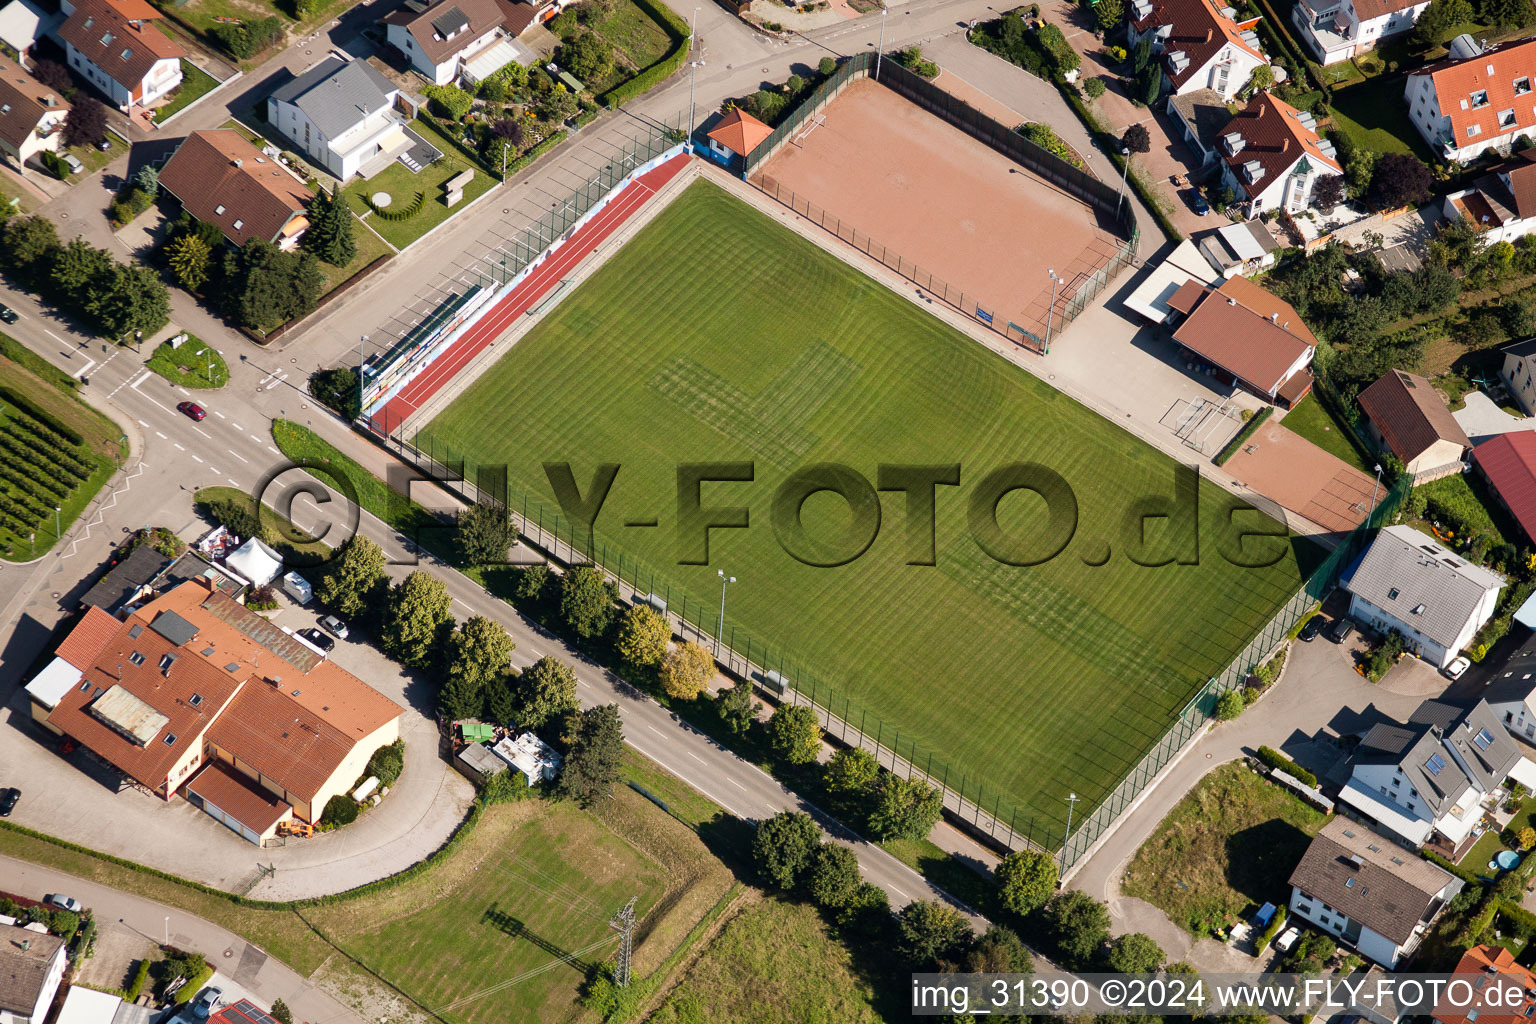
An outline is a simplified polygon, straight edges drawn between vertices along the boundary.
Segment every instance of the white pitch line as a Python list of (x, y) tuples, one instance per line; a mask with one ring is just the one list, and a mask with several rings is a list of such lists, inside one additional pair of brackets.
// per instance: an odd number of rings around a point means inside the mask
[(242, 456), (232, 450), (227, 450), (229, 454), (238, 459), (244, 463), (250, 462)]

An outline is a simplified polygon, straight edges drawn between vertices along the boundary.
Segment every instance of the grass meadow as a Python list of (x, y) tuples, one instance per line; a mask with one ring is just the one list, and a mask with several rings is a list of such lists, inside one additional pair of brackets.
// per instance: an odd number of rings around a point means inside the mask
[[(780, 666), (825, 705), (905, 753), (916, 742), (915, 761), (1025, 830), (1059, 841), (1069, 790), (1082, 795), (1081, 816), (1121, 779), (1205, 681), (1219, 672), (1297, 587), (1313, 551), (1288, 540), (1237, 542), (1234, 530), (1278, 527), (1214, 485), (1202, 483), (1173, 517), (1136, 528), (1147, 501), (1174, 499), (1175, 462), (709, 183), (697, 182), (670, 205), (418, 434), (416, 444), (481, 466), (504, 463), (514, 488), (555, 509), (543, 462), (568, 462), (584, 495), (597, 463), (621, 464), (594, 530), (605, 561), (656, 590), (713, 632), (720, 595), (719, 569), (739, 580), (727, 590), (726, 640), (761, 664)], [(885, 493), (879, 534), (858, 559), (836, 567), (809, 566), (788, 555), (778, 539), (793, 515), (773, 516), (774, 493), (794, 472), (816, 463), (843, 463), (874, 484), (880, 464), (959, 464), (960, 485), (937, 487), (934, 529), (910, 528), (903, 494)], [(1076, 498), (1076, 529), (1057, 557), (1026, 568), (989, 558), (969, 530), (979, 483), (999, 467), (1030, 461), (1061, 475)], [(679, 530), (677, 465), (698, 462), (751, 462), (751, 481), (703, 483), (701, 505), (745, 507), (748, 527), (710, 529), (707, 564), (679, 564), (701, 555), (696, 533)], [(863, 540), (843, 499), (817, 492), (801, 508), (802, 544), (821, 562), (846, 556)], [(999, 527), (1035, 555), (1056, 545), (1066, 508), (1019, 489), (994, 503)], [(1267, 568), (1238, 567), (1228, 555), (1266, 550)], [(1193, 564), (1140, 565), (1165, 558), (1177, 546)]]

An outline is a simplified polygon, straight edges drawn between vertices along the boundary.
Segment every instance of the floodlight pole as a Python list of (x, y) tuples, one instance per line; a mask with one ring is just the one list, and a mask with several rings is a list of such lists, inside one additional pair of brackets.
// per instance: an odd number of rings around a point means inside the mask
[(694, 42), (696, 34), (696, 26), (697, 14), (701, 8), (696, 6), (693, 11), (690, 21), (690, 30), (688, 52), (691, 53), (694, 48)]
[(1374, 467), (1376, 478), (1375, 484), (1373, 487), (1373, 493), (1370, 510), (1366, 522), (1368, 528), (1373, 516), (1382, 472), (1383, 468), (1379, 462)]
[(1062, 847), (1061, 858), (1064, 865), (1065, 851), (1070, 838), (1070, 833), (1075, 805), (1079, 798), (1075, 793), (1069, 793), (1067, 800), (1069, 807), (1068, 817)]
[(1122, 178), (1117, 195), (1117, 201), (1116, 216), (1118, 216), (1123, 200), (1123, 195), (1128, 174), (1128, 170), (1132, 154), (1128, 146), (1121, 147), (1121, 154), (1124, 158), (1122, 173)]
[(690, 61), (688, 65), (690, 72), (690, 96), (688, 141), (691, 146), (695, 128), (695, 109), (694, 104), (696, 73), (698, 67), (705, 66), (706, 62), (702, 60), (698, 61)]
[(879, 42), (877, 46), (877, 63), (875, 75), (877, 81), (879, 78), (883, 54), (883, 44), (885, 32), (887, 9), (882, 1), (882, 5)]
[(719, 658), (721, 642), (721, 638), (723, 634), (723, 620), (725, 608), (726, 588), (728, 583), (735, 583), (738, 579), (733, 576), (727, 577), (723, 570), (717, 570), (717, 574), (721, 580), (721, 593), (720, 616), (717, 625), (717, 635), (715, 641), (715, 657)]
[(364, 369), (366, 360), (365, 347), (369, 340), (368, 334), (362, 334), (360, 338), (359, 361), (358, 377), (359, 385), (359, 417), (363, 416), (364, 394)]
[(1056, 300), (1057, 288), (1060, 282), (1060, 278), (1055, 273), (1053, 268), (1047, 271), (1053, 282), (1051, 301), (1049, 305), (1043, 351), (1042, 355), (1048, 355), (1051, 335), (1052, 316)]

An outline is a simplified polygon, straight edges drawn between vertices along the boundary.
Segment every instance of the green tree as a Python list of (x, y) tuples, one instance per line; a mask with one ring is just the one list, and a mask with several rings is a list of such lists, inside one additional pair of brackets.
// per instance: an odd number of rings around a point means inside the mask
[(1048, 932), (1056, 944), (1061, 961), (1070, 969), (1081, 970), (1090, 965), (1109, 937), (1110, 918), (1106, 906), (1081, 891), (1069, 890), (1057, 894), (1044, 907), (1044, 921)]
[(267, 330), (314, 310), (324, 283), (324, 277), (313, 254), (306, 251), (291, 253), (259, 238), (251, 238), (242, 249), (226, 252), (223, 271), (226, 286), (220, 291), (225, 310), (244, 326), (253, 329)]
[(828, 761), (824, 771), (824, 784), (835, 806), (840, 810), (847, 811), (863, 805), (879, 783), (879, 765), (873, 754), (861, 747), (838, 749)]
[(167, 250), (171, 272), (181, 286), (189, 291), (196, 292), (208, 281), (212, 253), (206, 242), (196, 234), (188, 233), (181, 236), (171, 243)]
[(439, 643), (453, 623), (451, 608), (452, 599), (444, 581), (422, 570), (416, 570), (390, 589), (386, 604), (381, 646), (387, 654), (409, 667), (423, 668), (431, 664), (438, 650)]
[(1031, 850), (1013, 851), (1003, 858), (995, 870), (995, 876), (1003, 904), (1014, 913), (1024, 916), (1032, 914), (1046, 904), (1055, 892), (1058, 878), (1056, 861), (1046, 854)]
[(660, 664), (667, 655), (671, 637), (671, 628), (666, 618), (648, 604), (638, 604), (630, 607), (621, 618), (614, 649), (627, 663), (639, 667), (648, 667)]
[[(510, 728), (520, 724), (518, 710), (519, 689), (518, 691), (519, 678), (509, 674), (493, 680), (481, 690), (483, 702), (480, 714), (488, 721)], [(467, 693), (465, 698), (466, 704), (469, 700)], [(455, 685), (450, 680), (450, 687)]]
[(271, 1003), (270, 1015), (282, 1024), (293, 1024), (293, 1019), (291, 1011), (285, 1002), (280, 997)]
[(735, 736), (746, 733), (762, 708), (761, 702), (755, 700), (750, 682), (740, 681), (729, 687), (722, 687), (718, 692), (715, 699), (717, 713), (724, 724)]
[(861, 882), (861, 878), (857, 858), (852, 849), (835, 843), (828, 842), (821, 845), (817, 851), (809, 874), (809, 888), (812, 900), (819, 906), (834, 909), (846, 906), (853, 898)]
[(715, 675), (715, 661), (709, 651), (700, 645), (689, 641), (682, 641), (666, 653), (660, 664), (659, 679), (668, 695), (680, 700), (691, 700), (696, 698)]
[(315, 593), (322, 605), (347, 618), (356, 617), (374, 597), (385, 577), (385, 554), (377, 544), (361, 534), (355, 534), (342, 548), (339, 556), (319, 582)]
[(349, 366), (318, 370), (309, 377), (308, 389), (311, 396), (340, 415), (350, 420), (358, 416), (360, 409), (359, 383), (356, 370)]
[(321, 186), (309, 205), (310, 225), (302, 237), (301, 244), (318, 258), (334, 266), (345, 266), (356, 257), (356, 248), (351, 210), (338, 185), (329, 192)]
[(613, 49), (604, 37), (595, 32), (587, 31), (560, 46), (554, 56), (555, 62), (564, 67), (585, 84), (591, 86), (605, 79), (612, 74), (614, 67)]
[(1163, 73), (1160, 65), (1150, 64), (1144, 74), (1143, 89), (1143, 101), (1149, 107), (1154, 107), (1160, 98), (1163, 91)]
[(916, 840), (925, 838), (939, 819), (942, 811), (942, 796), (939, 790), (916, 779), (902, 779), (891, 773), (882, 777), (875, 803), (868, 820), (870, 832), (879, 840), (899, 839)]
[(545, 655), (519, 675), (516, 687), (519, 723), (528, 728), (536, 729), (579, 707), (576, 691), (576, 676), (572, 667)]
[(25, 283), (39, 285), (45, 280), (52, 267), (54, 253), (60, 248), (59, 236), (52, 221), (43, 216), (11, 217), (4, 225), (4, 244), (0, 246), (0, 259), (5, 267), (16, 272)]
[(1148, 32), (1140, 37), (1132, 52), (1132, 69), (1134, 74), (1139, 77), (1152, 61), (1152, 33)]
[(506, 564), (509, 549), (517, 537), (511, 511), (495, 502), (480, 501), (459, 513), (456, 534), (457, 543), (468, 564), (478, 566)]
[(818, 73), (824, 77), (828, 77), (835, 73), (837, 66), (837, 62), (835, 58), (829, 56), (821, 58), (818, 65)]
[(66, 296), (80, 296), (110, 277), (114, 264), (111, 254), (86, 243), (82, 237), (78, 236), (53, 253), (50, 271), (50, 284), (56, 293)]
[(1106, 962), (1112, 972), (1130, 974), (1149, 974), (1157, 972), (1166, 962), (1166, 954), (1157, 942), (1143, 933), (1129, 933), (1112, 940)]
[(1221, 721), (1229, 721), (1237, 718), (1246, 707), (1246, 703), (1240, 690), (1230, 690), (1224, 692), (1218, 697), (1215, 710), (1216, 718)]
[(758, 823), (753, 840), (753, 859), (759, 873), (770, 886), (783, 890), (792, 889), (812, 866), (822, 842), (822, 832), (807, 813), (783, 811)]
[(969, 923), (956, 908), (944, 902), (932, 900), (911, 902), (899, 913), (895, 949), (912, 970), (924, 971), (958, 963), (974, 939), (974, 934)]
[(551, 590), (552, 574), (546, 564), (539, 563), (524, 568), (518, 572), (514, 588), (514, 596), (518, 601), (536, 606), (543, 603), (549, 596)]
[(136, 189), (153, 199), (159, 192), (159, 185), (158, 172), (153, 164), (144, 164), (134, 177), (134, 184)]
[(1529, 0), (1481, 0), (1479, 7), (1481, 20), (1494, 25), (1507, 28), (1528, 27), (1536, 17), (1536, 9)]
[(561, 617), (580, 639), (589, 640), (601, 636), (607, 629), (615, 614), (616, 592), (600, 570), (590, 565), (581, 565), (569, 569), (562, 579), (560, 593)]
[(973, 973), (999, 973), (1034, 974), (1034, 964), (1028, 950), (1016, 932), (1006, 926), (992, 925), (975, 943), (968, 952), (964, 967), (965, 971)]
[(558, 792), (563, 797), (576, 800), (582, 807), (589, 807), (598, 799), (610, 796), (612, 788), (619, 780), (624, 756), (622, 726), (617, 704), (606, 704), (587, 709), (581, 713), (575, 740), (566, 756), (559, 780)]
[(773, 712), (767, 726), (770, 744), (777, 755), (790, 764), (807, 764), (816, 760), (820, 745), (821, 731), (815, 714), (810, 707), (800, 705), (782, 705)]
[(446, 680), (439, 699), (440, 709), (453, 720), (477, 717), (484, 705), (488, 688), (509, 672), (511, 654), (515, 646), (510, 636), (501, 624), (484, 616), (473, 616), (462, 623), (448, 639), (446, 650)]
[(1475, 15), (1469, 0), (1432, 0), (1413, 26), (1412, 41), (1420, 48), (1433, 46), (1441, 42), (1446, 30), (1471, 21)]
[(86, 295), (84, 309), (104, 337), (124, 343), (135, 330), (149, 336), (169, 322), (169, 296), (165, 284), (150, 268), (136, 264), (114, 264), (109, 273), (94, 280)]

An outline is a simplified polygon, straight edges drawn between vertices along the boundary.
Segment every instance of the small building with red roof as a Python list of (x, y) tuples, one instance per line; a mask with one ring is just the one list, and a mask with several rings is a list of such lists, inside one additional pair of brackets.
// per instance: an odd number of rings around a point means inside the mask
[(1153, 52), (1161, 55), (1167, 80), (1173, 93), (1181, 95), (1202, 89), (1210, 89), (1229, 101), (1249, 82), (1255, 69), (1268, 64), (1255, 30), (1260, 18), (1238, 21), (1234, 8), (1218, 0), (1133, 0), (1128, 23), (1128, 45), (1134, 49), (1143, 37), (1151, 35)]
[(752, 115), (734, 107), (721, 117), (716, 124), (707, 134), (709, 141), (709, 155), (721, 163), (728, 166), (737, 158), (745, 158), (773, 134), (774, 129)]
[(1515, 956), (1502, 946), (1480, 945), (1465, 951), (1453, 972), (1458, 981), (1465, 981), (1471, 989), (1472, 999), (1458, 992), (1454, 997), (1447, 991), (1434, 1008), (1432, 1020), (1437, 1024), (1529, 1024), (1536, 1009), (1536, 975), (1516, 962)]
[(1172, 339), (1201, 365), (1207, 365), (1216, 376), (1272, 402), (1289, 408), (1307, 394), (1314, 380), (1308, 369), (1318, 341), (1291, 306), (1246, 278), (1233, 277), (1214, 288), (1190, 279), (1167, 300), (1167, 305), (1179, 318)]
[(64, 0), (61, 6), (66, 19), (56, 34), (65, 47), (67, 64), (122, 111), (153, 105), (173, 90), (182, 80), (181, 60), (188, 52), (152, 23), (164, 16), (144, 0)]
[(1515, 138), (1536, 131), (1536, 94), (1531, 90), (1536, 73), (1536, 39), (1508, 43), (1486, 49), (1466, 34), (1452, 39), (1447, 59), (1426, 66), (1407, 76), (1404, 95), (1412, 122), (1429, 145), (1447, 160), (1465, 164), (1489, 149), (1507, 153)]
[(1476, 179), (1471, 188), (1447, 195), (1443, 201), (1443, 212), (1449, 220), (1467, 220), (1478, 228), (1485, 244), (1514, 240), (1536, 230), (1536, 147), (1522, 150)]
[(1295, 214), (1310, 208), (1314, 185), (1322, 177), (1342, 174), (1342, 168), (1332, 143), (1320, 137), (1313, 115), (1297, 109), (1265, 92), (1256, 94), (1242, 111), (1233, 117), (1220, 136), (1219, 155), (1223, 160), (1223, 180), (1240, 200), (1246, 200), (1249, 217), (1279, 209)]
[(1397, 457), (1417, 484), (1460, 472), (1471, 443), (1463, 429), (1451, 413), (1442, 393), (1423, 377), (1397, 368), (1386, 372), (1358, 395), (1357, 402), (1365, 417), (1367, 431), (1375, 443)]
[(1473, 463), (1500, 502), (1519, 525), (1529, 541), (1536, 542), (1536, 431), (1518, 430), (1498, 435), (1477, 445), (1473, 450)]

